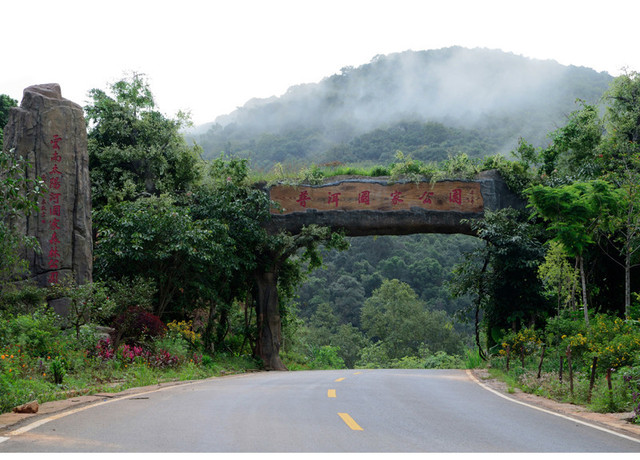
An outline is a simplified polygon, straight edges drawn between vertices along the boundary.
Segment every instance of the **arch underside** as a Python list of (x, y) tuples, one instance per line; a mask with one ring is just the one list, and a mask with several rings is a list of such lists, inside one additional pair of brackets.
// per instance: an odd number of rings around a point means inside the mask
[(267, 227), (268, 231), (275, 233), (282, 230), (292, 234), (297, 234), (306, 226), (314, 225), (330, 227), (333, 231), (343, 231), (346, 236), (391, 235), (406, 235), (418, 233), (427, 233), (458, 234), (475, 235), (467, 221), (473, 219), (481, 218), (485, 213), (471, 213), (436, 211), (428, 211), (420, 209), (405, 211), (322, 211), (310, 210), (303, 212), (284, 215), (272, 215)]

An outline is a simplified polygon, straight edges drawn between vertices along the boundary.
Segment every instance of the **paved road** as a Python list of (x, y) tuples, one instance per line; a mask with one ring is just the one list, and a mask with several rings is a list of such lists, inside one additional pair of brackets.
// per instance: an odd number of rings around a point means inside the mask
[(108, 401), (48, 422), (0, 442), (0, 452), (389, 452), (640, 452), (640, 443), (575, 422), (514, 403), (484, 389), (459, 370), (346, 370), (260, 373), (214, 379)]

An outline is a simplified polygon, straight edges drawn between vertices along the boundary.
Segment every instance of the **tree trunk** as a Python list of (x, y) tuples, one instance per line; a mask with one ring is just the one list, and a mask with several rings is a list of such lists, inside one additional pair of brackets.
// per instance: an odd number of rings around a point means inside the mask
[[(575, 311), (576, 309), (576, 305), (575, 298), (577, 287), (577, 280), (575, 280), (575, 276), (573, 277), (574, 281), (572, 284), (571, 291), (571, 296), (570, 301), (571, 311)], [(578, 268), (578, 262), (579, 258), (577, 256), (575, 265), (574, 270)]]
[(205, 349), (213, 354), (214, 351), (214, 345), (213, 332), (217, 310), (217, 303), (212, 301), (210, 307), (203, 339)]
[(631, 255), (628, 245), (625, 256), (625, 317), (628, 318), (630, 317), (631, 295), (631, 279), (630, 275), (631, 271)]
[(221, 305), (219, 320), (216, 330), (215, 348), (220, 349), (228, 333), (229, 327), (229, 315), (230, 305), (226, 304)]
[(279, 357), (279, 353), (281, 342), (281, 320), (279, 312), (279, 307), (277, 287), (278, 276), (276, 271), (270, 272), (257, 272), (255, 276), (257, 285), (257, 300), (256, 307), (258, 331), (258, 337), (254, 354), (263, 360), (263, 363), (266, 370), (287, 370)]
[(584, 314), (585, 324), (587, 328), (589, 327), (588, 308), (587, 300), (586, 279), (584, 268), (583, 258), (581, 254), (580, 256), (578, 256), (579, 260), (581, 280), (582, 286), (582, 297)]
[(475, 319), (475, 336), (480, 358), (487, 362), (487, 358), (483, 350), (480, 339), (480, 311), (481, 305), (484, 295), (484, 282), (483, 284), (484, 277), (489, 261), (488, 255), (485, 259), (483, 267), (481, 271), (481, 275), (478, 282), (478, 297), (476, 302)]

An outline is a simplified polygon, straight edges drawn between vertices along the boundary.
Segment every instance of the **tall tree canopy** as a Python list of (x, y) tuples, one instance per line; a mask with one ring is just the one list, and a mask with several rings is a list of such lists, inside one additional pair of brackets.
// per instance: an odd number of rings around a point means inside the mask
[(5, 94), (0, 94), (0, 149), (2, 148), (3, 142), (3, 136), (4, 128), (8, 122), (9, 112), (11, 108), (17, 106), (18, 102), (9, 96)]
[(88, 141), (93, 204), (98, 207), (112, 200), (132, 200), (139, 197), (188, 190), (201, 176), (199, 161), (200, 148), (195, 145), (189, 146), (179, 130), (190, 121), (185, 114), (179, 113), (175, 119), (168, 118), (158, 111), (152, 94), (144, 75), (136, 73), (111, 85), (109, 93), (99, 89), (93, 89), (89, 92), (93, 102), (85, 107), (89, 126)]

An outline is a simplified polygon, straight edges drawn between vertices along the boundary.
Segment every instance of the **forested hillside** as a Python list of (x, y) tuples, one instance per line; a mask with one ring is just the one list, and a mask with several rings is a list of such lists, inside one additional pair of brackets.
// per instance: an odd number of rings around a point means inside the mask
[(219, 117), (205, 132), (193, 137), (203, 148), (205, 158), (217, 157), (222, 151), (250, 159), (252, 168), (268, 170), (276, 163), (299, 167), (333, 161), (364, 162), (388, 162), (398, 149), (423, 161), (437, 161), (460, 152), (476, 157), (499, 153), (506, 154), (517, 145), (518, 138), (524, 137), (535, 146), (545, 145), (547, 134), (563, 125), (568, 114), (576, 109), (576, 98), (596, 104), (613, 77), (589, 69), (561, 65), (553, 61), (534, 60), (496, 50), (452, 48), (438, 50), (402, 52), (373, 58), (371, 62), (356, 68), (348, 67), (322, 81), (292, 87), (281, 97), (252, 100), (232, 113)]

